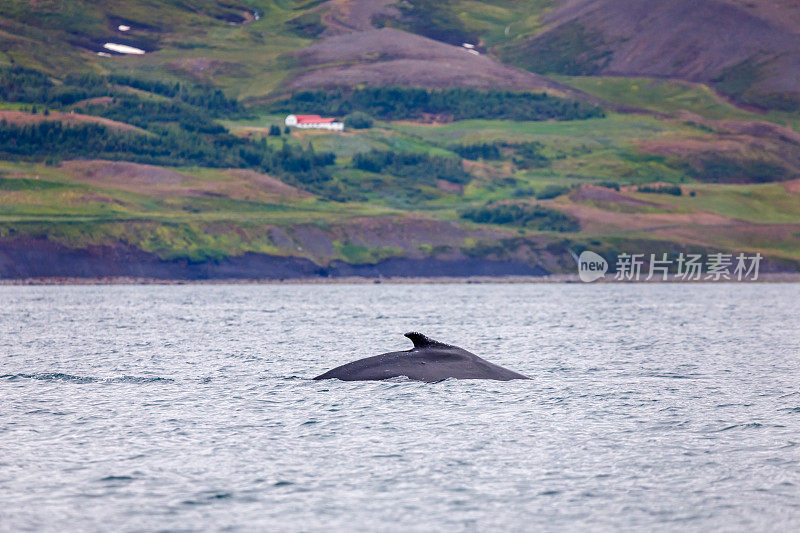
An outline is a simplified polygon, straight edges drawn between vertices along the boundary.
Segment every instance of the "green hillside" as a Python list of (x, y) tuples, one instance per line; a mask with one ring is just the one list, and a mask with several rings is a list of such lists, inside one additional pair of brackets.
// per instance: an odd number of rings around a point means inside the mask
[[(589, 247), (606, 252), (708, 250), (761, 252), (779, 269), (794, 269), (800, 260), (800, 143), (798, 114), (782, 105), (767, 110), (744, 106), (722, 95), (715, 84), (640, 77), (558, 75), (548, 78), (508, 68), (509, 50), (548, 30), (560, 3), (553, 1), (362, 3), (295, 1), (221, 2), (194, 0), (175, 2), (6, 2), (0, 9), (0, 251), (53, 244), (59, 250), (136, 249), (166, 261), (213, 262), (248, 254), (309, 259), (313, 264), (376, 264), (388, 258), (507, 261), (541, 267), (550, 272), (571, 271), (569, 251)], [(285, 129), (282, 122), (287, 113), (314, 113), (346, 119), (345, 132)], [(106, 42), (141, 49), (141, 54), (118, 54)], [(401, 39), (388, 56), (381, 39), (387, 34)], [(481, 83), (460, 76), (461, 63), (474, 69)], [(337, 64), (335, 46), (364, 46), (341, 53), (348, 59)], [(387, 82), (406, 75), (403, 86)], [(494, 89), (487, 80), (506, 80)], [(475, 44), (474, 55), (460, 44)]]

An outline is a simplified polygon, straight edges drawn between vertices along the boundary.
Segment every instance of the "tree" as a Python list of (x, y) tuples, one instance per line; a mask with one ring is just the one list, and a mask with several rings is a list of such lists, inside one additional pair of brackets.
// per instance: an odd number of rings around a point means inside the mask
[(356, 111), (347, 115), (344, 120), (344, 125), (350, 129), (366, 129), (372, 127), (373, 123), (373, 118), (364, 112)]
[(279, 136), (281, 135), (281, 131), (279, 126), (273, 124), (273, 125), (270, 126), (268, 134), (270, 136)]

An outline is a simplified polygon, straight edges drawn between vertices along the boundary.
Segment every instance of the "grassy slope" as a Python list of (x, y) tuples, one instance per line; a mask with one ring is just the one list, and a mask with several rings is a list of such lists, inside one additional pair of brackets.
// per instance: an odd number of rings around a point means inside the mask
[[(37, 164), (2, 163), (0, 169), (0, 237), (19, 232), (44, 235), (75, 246), (121, 241), (164, 256), (200, 259), (254, 251), (264, 253), (297, 253), (277, 245), (265, 234), (265, 228), (317, 224), (322, 228), (358, 217), (384, 217), (403, 212), (456, 221), (463, 207), (519, 197), (520, 192), (556, 184), (570, 186), (607, 181), (623, 184), (662, 181), (685, 183), (683, 197), (622, 191), (623, 197), (647, 201), (656, 207), (631, 209), (624, 201), (599, 203), (562, 196), (542, 203), (583, 216), (585, 233), (568, 235), (519, 230), (519, 234), (610, 243), (622, 238), (663, 240), (666, 247), (686, 244), (762, 251), (770, 255), (800, 260), (800, 194), (781, 184), (751, 185), (696, 184), (686, 172), (637, 150), (638, 140), (717, 138), (714, 133), (669, 117), (686, 110), (708, 119), (751, 120), (765, 118), (797, 127), (796, 116), (781, 114), (758, 115), (730, 105), (706, 86), (681, 82), (626, 78), (562, 77), (560, 81), (617, 104), (667, 115), (615, 114), (591, 121), (522, 123), (503, 121), (464, 121), (443, 125), (380, 123), (373, 129), (344, 134), (294, 133), (290, 141), (337, 153), (337, 174), (351, 180), (375, 178), (348, 168), (352, 155), (372, 149), (448, 154), (449, 145), (502, 141), (537, 141), (552, 164), (543, 168), (516, 170), (508, 161), (472, 163), (475, 179), (462, 192), (432, 191), (427, 199), (409, 199), (393, 193), (368, 193), (369, 203), (341, 204), (314, 199), (245, 198), (229, 186), (230, 177), (218, 170), (190, 168), (174, 169), (195, 179), (167, 195), (149, 190), (134, 191), (80, 182), (69, 171)], [(124, 18), (152, 25), (156, 30), (142, 32), (141, 38), (154, 40), (160, 50), (141, 57), (103, 58), (64, 44), (77, 32), (114, 35), (103, 23), (97, 3), (75, 2), (45, 17), (34, 13), (31, 20), (48, 22), (47, 28), (19, 25), (11, 37), (6, 34), (0, 62), (13, 59), (19, 64), (44, 69), (56, 75), (88, 67), (99, 72), (134, 73), (138, 76), (212, 83), (242, 99), (257, 98), (271, 93), (294, 67), (280, 57), (312, 41), (291, 32), (284, 23), (309, 11), (314, 2), (297, 4), (287, 0), (259, 0), (247, 3), (260, 11), (261, 20), (235, 25), (220, 20), (210, 5), (191, 14), (163, 3), (107, 2), (102, 9)], [(487, 2), (457, 0), (450, 3), (460, 23), (481, 35), (481, 43), (488, 47), (542, 30), (542, 15), (551, 7), (552, 1), (498, 0)], [(260, 136), (283, 117), (263, 116), (251, 119), (221, 122), (236, 134)], [(366, 248), (335, 241), (341, 258), (358, 261), (378, 257)], [(5, 4), (0, 13), (7, 14), (24, 8), (29, 3), (13, 0)], [(212, 196), (196, 193), (203, 183), (221, 187)]]
[[(786, 58), (796, 53), (796, 16), (789, 4), (765, 1), (741, 2), (643, 1), (603, 0), (583, 3), (586, 9), (572, 9), (578, 2), (553, 1), (560, 9), (548, 20), (549, 24), (518, 25), (520, 31), (499, 36), (499, 21), (483, 32), (494, 53), (500, 54), (509, 62), (538, 73), (585, 75), (607, 73), (705, 81), (738, 101), (769, 109), (783, 109), (796, 116), (798, 110), (795, 62)], [(511, 1), (510, 10), (524, 21), (527, 9)], [(686, 45), (675, 44), (673, 30), (686, 36)], [(478, 4), (472, 11), (473, 18), (484, 11)], [(725, 30), (738, 37), (726, 42)], [(538, 20), (542, 21), (541, 14), (548, 10), (545, 6), (539, 13)]]
[[(516, 171), (504, 161), (476, 163), (475, 180), (460, 193), (440, 191), (434, 198), (409, 202), (398, 195), (370, 193), (368, 203), (343, 204), (315, 199), (250, 197), (224, 171), (192, 168), (172, 169), (192, 178), (168, 195), (146, 188), (134, 191), (77, 181), (78, 176), (61, 168), (32, 164), (4, 163), (1, 170), (6, 183), (0, 201), (0, 218), (5, 236), (11, 227), (43, 232), (48, 225), (51, 238), (74, 245), (107, 243), (116, 239), (166, 257), (218, 257), (250, 251), (265, 253), (294, 253), (276, 246), (266, 235), (265, 228), (314, 223), (326, 225), (365, 216), (381, 217), (406, 212), (447, 220), (459, 220), (459, 213), (465, 206), (519, 198), (519, 190), (539, 190), (553, 184), (573, 186), (612, 180), (622, 184), (667, 181), (684, 183), (684, 196), (646, 194), (624, 189), (621, 194), (656, 206), (632, 209), (623, 202), (591, 202), (564, 196), (542, 203), (577, 215), (584, 223), (585, 236), (596, 242), (615, 242), (620, 238), (644, 238), (684, 245), (759, 250), (771, 256), (800, 259), (800, 195), (783, 184), (745, 185), (694, 184), (690, 178), (656, 161), (636, 157), (635, 140), (658, 138), (677, 138), (698, 133), (691, 126), (650, 116), (613, 114), (606, 118), (578, 123), (513, 123), (502, 121), (465, 121), (442, 125), (384, 123), (373, 129), (344, 135), (306, 132), (293, 134), (289, 143), (313, 144), (315, 148), (336, 151), (341, 174), (347, 172), (351, 155), (374, 148), (446, 153), (443, 147), (460, 142), (515, 141), (539, 141), (553, 163), (545, 168)], [(257, 120), (227, 123), (235, 131), (261, 135)], [(541, 235), (554, 240), (566, 237), (581, 240), (582, 236), (520, 230), (523, 235)], [(27, 182), (16, 189), (7, 185), (22, 175), (36, 178), (53, 186)], [(336, 245), (340, 258), (357, 258), (341, 241)], [(787, 233), (773, 231), (772, 225), (788, 225), (796, 229)], [(212, 197), (197, 192), (205, 188), (216, 192)], [(723, 231), (720, 226), (731, 226), (734, 231)], [(363, 180), (373, 177), (361, 172)]]
[(232, 176), (224, 170), (195, 168), (170, 168), (186, 178), (182, 183), (164, 186), (136, 182), (104, 184), (86, 180), (85, 175), (66, 165), (52, 168), (41, 164), (5, 162), (0, 164), (0, 236), (26, 235), (31, 236), (44, 235), (53, 240), (77, 247), (123, 242), (166, 258), (183, 257), (195, 260), (241, 254), (248, 251), (283, 255), (293, 251), (274, 246), (264, 228), (313, 223), (329, 224), (355, 217), (386, 216), (396, 214), (394, 210), (379, 206), (354, 203), (345, 205), (316, 199), (263, 193), (256, 182)]
[[(800, 113), (771, 110), (750, 111), (734, 106), (709, 85), (679, 80), (626, 77), (588, 76), (566, 76), (551, 73), (547, 76), (617, 105), (668, 114), (686, 110), (711, 119), (760, 119), (790, 126), (800, 131)], [(480, 35), (482, 43), (493, 56), (501, 55), (503, 47), (547, 31), (548, 27), (543, 17), (554, 8), (558, 2), (554, 0), (493, 0), (489, 2), (476, 2), (469, 0), (450, 0), (452, 8), (461, 24)], [(745, 85), (740, 88), (730, 86), (733, 82), (722, 84), (730, 94), (741, 94), (752, 80), (740, 81)]]
[(568, 76), (556, 75), (550, 77), (597, 97), (620, 106), (650, 111), (662, 114), (673, 115), (682, 111), (687, 111), (708, 119), (719, 120), (766, 120), (777, 124), (789, 126), (800, 132), (800, 114), (773, 110), (765, 111), (748, 110), (734, 105), (712, 88), (705, 84), (676, 80), (630, 77), (584, 76)]
[[(717, 139), (717, 135), (697, 124), (680, 120), (633, 114), (610, 114), (607, 118), (578, 122), (519, 122), (472, 120), (440, 125), (404, 123), (381, 123), (371, 130), (343, 135), (320, 133), (295, 133), (291, 142), (312, 143), (316, 149), (332, 149), (345, 167), (353, 153), (390, 148), (437, 153), (454, 144), (469, 144), (499, 141), (538, 141), (551, 161), (549, 167), (527, 170), (515, 170), (505, 161), (476, 163), (475, 180), (460, 194), (444, 194), (434, 199), (418, 201), (411, 205), (396, 197), (376, 195), (370, 197), (372, 202), (392, 207), (415, 210), (447, 220), (456, 220), (464, 205), (481, 205), (486, 202), (519, 198), (521, 190), (541, 190), (548, 185), (577, 186), (608, 181), (624, 184), (671, 182), (683, 184), (684, 195), (679, 197), (638, 193), (633, 190), (623, 190), (621, 195), (657, 205), (637, 210), (636, 228), (631, 228), (629, 219), (617, 215), (631, 210), (623, 203), (592, 204), (600, 213), (586, 219), (586, 230), (595, 240), (622, 236), (654, 239), (681, 244), (698, 244), (712, 248), (716, 245), (761, 251), (774, 256), (800, 258), (800, 195), (783, 184), (745, 185), (720, 185), (695, 183), (691, 176), (660, 158), (641, 153), (637, 148), (638, 141), (652, 140)], [(728, 109), (711, 99), (711, 116), (722, 118), (744, 118), (748, 114), (735, 108)], [(771, 224), (794, 225), (787, 239), (770, 240)], [(586, 205), (563, 196), (552, 203), (557, 209), (566, 204)], [(684, 106), (673, 104), (676, 112), (688, 107), (695, 112), (710, 113), (700, 105)], [(648, 231), (665, 225), (682, 229), (678, 232)], [(737, 228), (732, 232), (721, 232), (713, 228), (721, 224)], [(654, 219), (649, 225), (647, 215)]]
[[(280, 59), (281, 55), (309, 44), (310, 40), (293, 33), (284, 23), (307, 12), (302, 5), (288, 0), (258, 0), (226, 3), (227, 8), (212, 0), (195, 0), (190, 7), (182, 7), (174, 3), (147, 1), (127, 2), (116, 0), (101, 3), (78, 0), (74, 2), (41, 3), (33, 9), (29, 2), (10, 0), (0, 7), (0, 17), (8, 22), (10, 31), (0, 32), (0, 43), (4, 52), (0, 56), (0, 64), (9, 64), (12, 60), (18, 65), (43, 70), (55, 75), (78, 71), (133, 73), (141, 77), (209, 83), (225, 88), (231, 95), (243, 98), (268, 95), (286, 77), (288, 65)], [(106, 41), (138, 44), (146, 50), (156, 50), (143, 56), (98, 57), (96, 53)], [(123, 20), (134, 28), (126, 33), (116, 31), (112, 21)], [(235, 24), (226, 17), (246, 17)], [(253, 10), (259, 13), (259, 20), (249, 18)]]
[(557, 79), (603, 99), (624, 106), (668, 114), (673, 114), (679, 111), (686, 110), (711, 119), (750, 119), (761, 118), (758, 114), (746, 111), (727, 102), (706, 85), (675, 80), (660, 80), (644, 78), (580, 77), (574, 76), (557, 76)]

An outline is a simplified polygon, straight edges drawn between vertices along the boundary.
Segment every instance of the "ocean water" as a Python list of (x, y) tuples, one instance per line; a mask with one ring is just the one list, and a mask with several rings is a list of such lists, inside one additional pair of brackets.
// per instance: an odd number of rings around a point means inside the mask
[[(357, 285), (0, 286), (0, 530), (85, 531), (433, 531), (628, 530), (665, 531), (797, 531), (800, 518), (800, 284), (529, 284), (413, 285)], [(534, 378), (529, 381), (361, 382), (313, 381), (309, 378), (355, 358), (411, 347), (402, 334), (415, 329)]]

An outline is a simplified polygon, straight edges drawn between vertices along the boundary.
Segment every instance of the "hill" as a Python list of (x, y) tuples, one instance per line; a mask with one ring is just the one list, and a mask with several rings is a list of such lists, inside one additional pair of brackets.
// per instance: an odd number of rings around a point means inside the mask
[[(796, 270), (800, 264), (800, 114), (795, 107), (798, 11), (791, 2), (557, 0), (419, 1), (363, 0), (130, 2), (10, 2), (0, 7), (0, 277), (117, 276), (170, 278), (281, 278), (323, 276), (533, 275), (573, 271), (572, 253), (587, 248), (603, 253), (758, 252), (767, 257), (765, 269)], [(323, 114), (348, 120), (344, 133), (283, 129), (287, 113)], [(143, 53), (127, 54), (108, 43), (132, 47)]]
[(640, 76), (657, 78), (672, 77), (697, 82), (708, 82), (737, 100), (767, 108), (794, 111), (800, 108), (800, 9), (795, 2), (705, 0), (565, 0), (543, 18), (546, 30), (501, 46), (502, 58), (536, 72), (581, 75)]
[(304, 70), (286, 84), (289, 89), (321, 88), (341, 86), (348, 87), (364, 84), (376, 86), (391, 86), (411, 83), (415, 86), (432, 88), (463, 87), (515, 89), (533, 91), (551, 90), (560, 94), (579, 94), (574, 89), (529, 72), (504, 65), (486, 56), (472, 54), (469, 49), (454, 46), (396, 29), (383, 28), (355, 32), (334, 36), (291, 54)]

